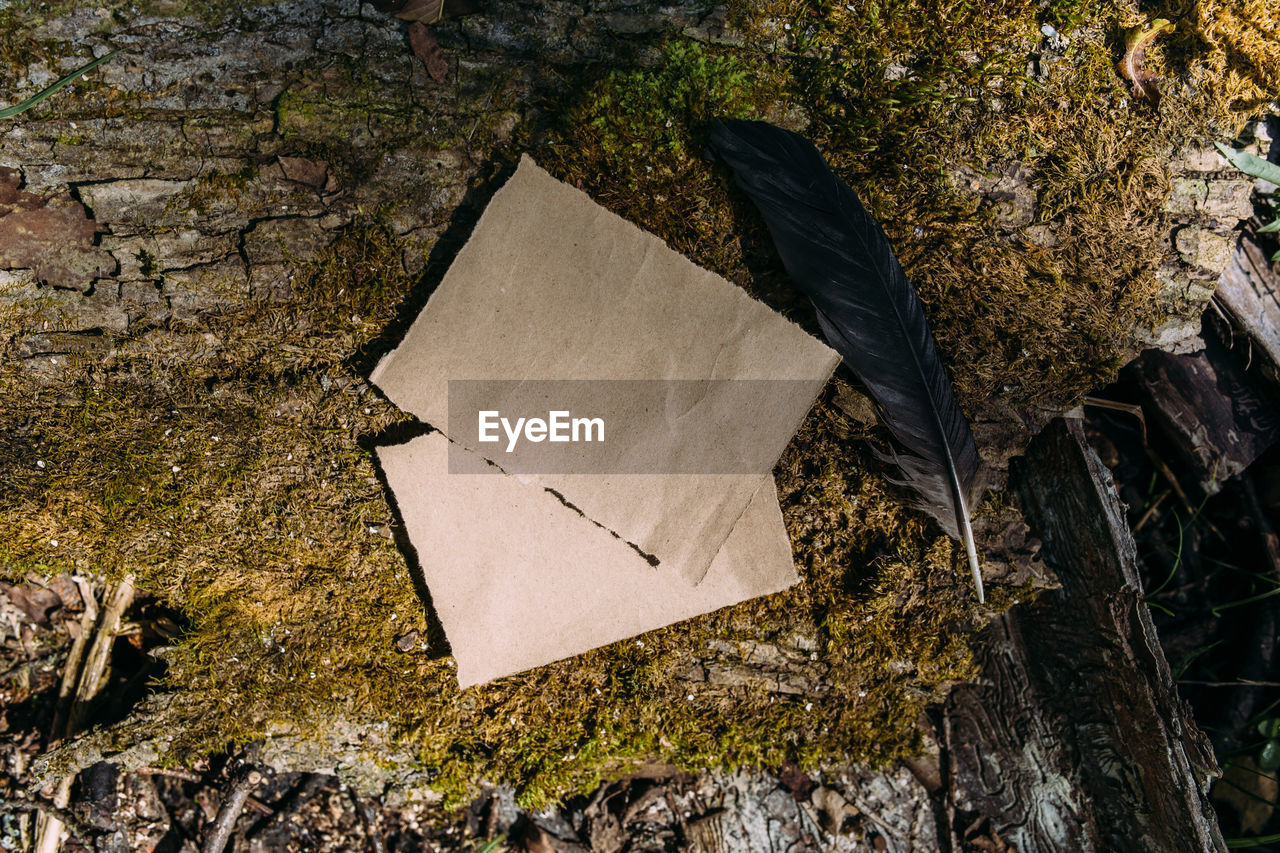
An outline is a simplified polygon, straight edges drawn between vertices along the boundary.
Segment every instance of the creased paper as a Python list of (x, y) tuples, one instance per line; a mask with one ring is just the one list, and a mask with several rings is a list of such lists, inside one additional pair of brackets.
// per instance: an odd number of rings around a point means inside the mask
[[(378, 458), (399, 501), (403, 521), (421, 560), (424, 578), (457, 663), (459, 684), (464, 687), (551, 662), (745, 600), (783, 590), (797, 581), (772, 478), (766, 480), (714, 559), (701, 584), (690, 585), (676, 570), (651, 566), (627, 544), (553, 498), (541, 488), (513, 477), (448, 474), (446, 438), (435, 432), (404, 444), (378, 448)], [(488, 464), (476, 456), (476, 466)]]
[[(371, 378), (394, 403), (442, 432), (378, 451), (459, 666), (460, 683), (476, 683), (551, 661), (790, 585), (796, 579), (770, 471), (839, 360), (832, 350), (734, 285), (684, 259), (657, 239), (605, 210), (583, 193), (551, 178), (527, 157), (496, 196), (401, 344), (378, 365)], [(505, 453), (501, 444), (479, 444), (450, 429), (450, 381), (501, 380), (513, 388), (554, 379), (566, 389), (557, 407), (575, 411), (590, 405), (590, 394), (573, 392), (594, 380), (687, 381), (676, 393), (620, 398), (609, 417), (625, 420), (632, 434), (663, 436), (654, 446), (679, 456), (695, 436), (711, 447), (749, 435), (761, 463), (754, 470), (725, 473), (635, 473), (634, 447), (591, 448), (600, 473), (500, 472)], [(766, 380), (780, 391), (761, 397), (723, 392), (735, 380)]]

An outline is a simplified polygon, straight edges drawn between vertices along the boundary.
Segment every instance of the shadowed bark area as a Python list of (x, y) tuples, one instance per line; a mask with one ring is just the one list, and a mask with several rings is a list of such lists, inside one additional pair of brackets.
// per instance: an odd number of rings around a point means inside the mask
[(1043, 558), (1056, 571), (1063, 586), (993, 621), (983, 658), (983, 679), (953, 691), (945, 708), (945, 740), (951, 791), (952, 827), (958, 833), (985, 817), (999, 836), (1019, 851), (1187, 851), (1225, 848), (1206, 795), (1217, 769), (1210, 747), (1177, 694), (1142, 595), (1133, 542), (1110, 474), (1084, 440), (1080, 423), (1057, 421), (1033, 442), (1014, 474), (1030, 525), (1043, 538)]

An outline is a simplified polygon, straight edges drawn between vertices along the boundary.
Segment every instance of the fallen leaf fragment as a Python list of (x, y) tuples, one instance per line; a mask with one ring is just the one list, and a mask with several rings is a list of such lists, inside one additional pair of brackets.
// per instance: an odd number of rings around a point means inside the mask
[(55, 592), (26, 584), (20, 585), (12, 585), (0, 582), (0, 595), (5, 595), (11, 603), (25, 614), (30, 621), (44, 627), (49, 627), (51, 622), (48, 614), (64, 604)]
[(408, 21), (434, 23), (442, 17), (444, 9), (444, 0), (409, 0), (399, 11), (395, 13), (395, 17)]
[(0, 167), (0, 269), (31, 269), (40, 281), (54, 286), (88, 291), (93, 280), (113, 274), (117, 266), (113, 256), (94, 245), (96, 236), (102, 230), (98, 223), (88, 217), (84, 206), (66, 193), (45, 197), (21, 190), (21, 174), (13, 169)]
[(396, 642), (396, 647), (402, 652), (406, 652), (412, 651), (419, 639), (419, 633), (415, 628), (399, 637)]
[(415, 55), (424, 62), (429, 75), (437, 82), (444, 82), (448, 73), (448, 63), (444, 55), (443, 51), (431, 30), (420, 21), (416, 21), (408, 27), (410, 44)]
[(525, 826), (521, 832), (516, 833), (518, 837), (513, 839), (515, 845), (515, 849), (524, 853), (586, 853), (586, 849), (579, 844), (561, 839), (535, 824), (530, 823)]
[(1158, 76), (1145, 68), (1145, 51), (1161, 33), (1174, 31), (1175, 27), (1171, 22), (1165, 19), (1155, 19), (1147, 27), (1135, 27), (1126, 34), (1126, 52), (1118, 66), (1120, 74), (1132, 84), (1132, 93), (1135, 98), (1147, 100), (1157, 107), (1159, 102)]
[(845, 830), (846, 820), (856, 819), (860, 814), (859, 810), (837, 790), (824, 786), (818, 786), (810, 793), (810, 800), (817, 812), (819, 823), (823, 830), (832, 835), (841, 835)]
[(336, 189), (336, 181), (330, 170), (330, 164), (324, 160), (314, 160), (298, 157), (278, 156), (277, 160), (286, 179), (313, 189), (329, 191)]

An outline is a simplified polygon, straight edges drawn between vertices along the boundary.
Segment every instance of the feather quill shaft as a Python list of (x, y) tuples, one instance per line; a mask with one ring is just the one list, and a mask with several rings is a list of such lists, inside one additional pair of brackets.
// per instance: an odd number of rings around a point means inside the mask
[(763, 122), (718, 119), (713, 126), (706, 156), (731, 166), (737, 182), (760, 210), (790, 277), (810, 298), (825, 336), (871, 393), (877, 412), (900, 447), (892, 457), (902, 475), (898, 482), (917, 493), (916, 506), (933, 516), (950, 535), (963, 541), (980, 602), (984, 599), (982, 578), (968, 512), (980, 489), (979, 458), (968, 421), (959, 408), (918, 297), (877, 221), (866, 212), (855, 193), (835, 176), (812, 143), (793, 133)]

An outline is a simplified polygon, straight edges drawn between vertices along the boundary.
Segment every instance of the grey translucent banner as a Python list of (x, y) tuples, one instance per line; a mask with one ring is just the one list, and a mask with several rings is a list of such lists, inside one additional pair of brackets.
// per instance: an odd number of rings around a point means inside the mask
[[(449, 467), (451, 473), (505, 472), (518, 474), (764, 474), (770, 471), (789, 437), (799, 426), (795, 413), (805, 411), (821, 385), (811, 380), (451, 380), (448, 384), (448, 436), (451, 440)], [(473, 454), (478, 454), (494, 465), (477, 465)]]

